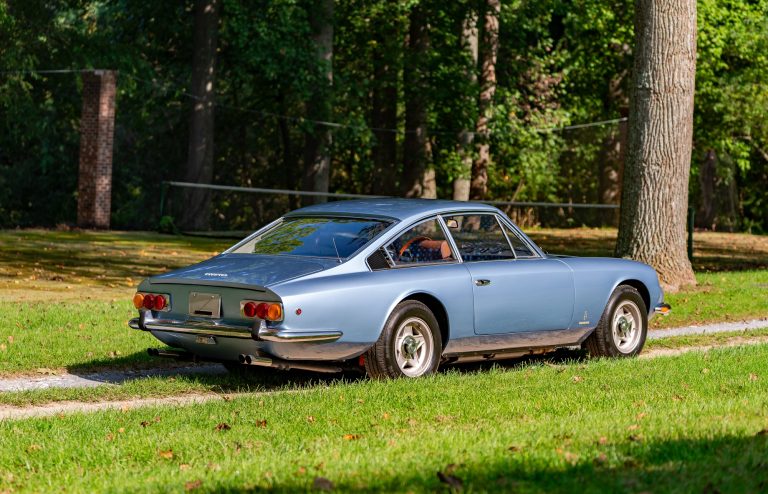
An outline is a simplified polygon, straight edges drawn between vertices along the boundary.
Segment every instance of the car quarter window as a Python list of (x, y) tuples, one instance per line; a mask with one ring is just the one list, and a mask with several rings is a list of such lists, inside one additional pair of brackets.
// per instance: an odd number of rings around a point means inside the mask
[(504, 225), (504, 229), (517, 257), (520, 258), (526, 258), (539, 257), (513, 230), (506, 225)]
[(494, 214), (469, 214), (467, 215), (453, 215), (444, 217), (446, 223), (462, 258), (466, 262), (515, 259), (515, 256)]
[(439, 221), (435, 218), (420, 223), (409, 229), (386, 246), (386, 250), (394, 263), (398, 266), (439, 263), (455, 262), (455, 258)]

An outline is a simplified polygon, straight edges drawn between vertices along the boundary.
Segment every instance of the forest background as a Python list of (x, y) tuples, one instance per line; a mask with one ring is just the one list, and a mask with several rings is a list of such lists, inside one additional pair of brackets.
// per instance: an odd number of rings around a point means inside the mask
[[(197, 102), (210, 104), (210, 180), (198, 180), (226, 185), (384, 195), (459, 198), (469, 193), (472, 166), (487, 153), (488, 179), (483, 190), (472, 189), (472, 199), (617, 204), (620, 198), (633, 53), (633, 2), (627, 0), (455, 1), (210, 0), (163, 2), (127, 0), (4, 0), (0, 8), (0, 227), (72, 225), (76, 217), (81, 82), (79, 71), (92, 68), (118, 70), (112, 214), (112, 228), (149, 229), (188, 222), (179, 214), (180, 194), (161, 218), (158, 206), (163, 181), (189, 178), (196, 135), (189, 133)], [(768, 0), (702, 0), (698, 2), (698, 48), (690, 202), (699, 228), (768, 233), (768, 85)], [(216, 193), (209, 196), (201, 228), (248, 230), (301, 203), (300, 197)], [(515, 219), (522, 224), (615, 225), (618, 212), (515, 209)], [(205, 94), (198, 92), (201, 50), (208, 46), (212, 70)], [(206, 28), (196, 13), (207, 5), (215, 8)], [(486, 60), (495, 56), (490, 98)], [(312, 173), (324, 161), (328, 170), (327, 180)], [(498, 32), (489, 32), (488, 12), (498, 21)]]

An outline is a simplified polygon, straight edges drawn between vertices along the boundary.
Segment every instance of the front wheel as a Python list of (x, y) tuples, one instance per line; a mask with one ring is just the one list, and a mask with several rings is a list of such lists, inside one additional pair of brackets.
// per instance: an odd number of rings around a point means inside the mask
[(364, 359), (366, 373), (373, 378), (418, 377), (436, 372), (438, 368), (442, 351), (442, 340), (437, 320), (427, 306), (418, 301), (408, 300), (397, 305), (388, 319), (378, 341), (367, 352)]
[(638, 291), (633, 287), (621, 284), (612, 294), (604, 312), (596, 328), (586, 341), (585, 346), (591, 356), (620, 357), (630, 357), (639, 354), (643, 347), (647, 336), (648, 321), (646, 305)]

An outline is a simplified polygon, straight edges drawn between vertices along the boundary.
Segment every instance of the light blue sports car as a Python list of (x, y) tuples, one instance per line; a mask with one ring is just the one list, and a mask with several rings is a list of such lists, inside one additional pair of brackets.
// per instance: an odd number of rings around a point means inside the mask
[(129, 323), (132, 328), (149, 332), (175, 350), (150, 349), (150, 354), (222, 362), (231, 370), (251, 366), (336, 372), (351, 367), (362, 368), (370, 377), (416, 377), (435, 372), (441, 363), (507, 358), (583, 345), (594, 356), (624, 357), (637, 355), (645, 343), (649, 316), (669, 311), (655, 271), (647, 265), (625, 259), (564, 257), (546, 254), (499, 210), (486, 204), (431, 200), (381, 199), (325, 203), (293, 211), (207, 261), (146, 279), (140, 285), (133, 301), (140, 315)]

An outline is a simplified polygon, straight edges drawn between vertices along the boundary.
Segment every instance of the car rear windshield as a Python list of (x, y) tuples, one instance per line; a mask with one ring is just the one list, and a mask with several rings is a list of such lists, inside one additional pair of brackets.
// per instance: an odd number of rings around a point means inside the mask
[(374, 238), (389, 226), (389, 222), (370, 219), (314, 217), (299, 217), (297, 218), (287, 218), (275, 227), (237, 249), (236, 252), (249, 252), (257, 254), (312, 256), (319, 257), (347, 258)]

